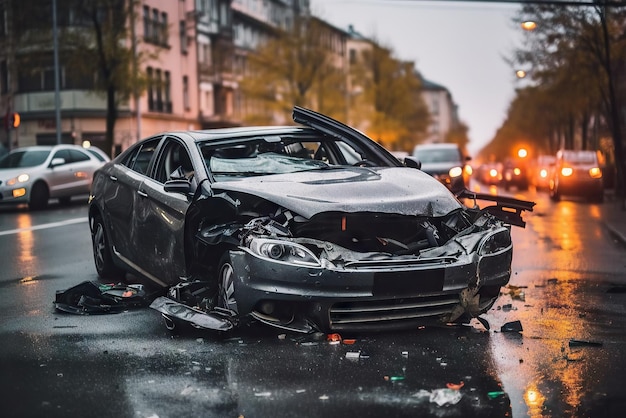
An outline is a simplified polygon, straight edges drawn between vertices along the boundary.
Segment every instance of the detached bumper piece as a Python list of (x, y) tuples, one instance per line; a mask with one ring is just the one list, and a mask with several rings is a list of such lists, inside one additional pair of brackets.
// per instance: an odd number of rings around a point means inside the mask
[(195, 328), (204, 329), (208, 329), (220, 331), (227, 331), (233, 328), (233, 323), (226, 317), (226, 313), (223, 314), (217, 311), (205, 312), (194, 308), (166, 297), (157, 297), (149, 307), (162, 313), (166, 327), (170, 330), (174, 330), (177, 323), (185, 323), (190, 325)]
[(106, 284), (101, 284), (97, 282), (86, 281), (64, 291), (57, 291), (54, 303), (56, 309), (63, 312), (82, 315), (119, 313), (131, 309), (138, 308), (142, 308), (148, 305), (145, 292), (142, 285)]

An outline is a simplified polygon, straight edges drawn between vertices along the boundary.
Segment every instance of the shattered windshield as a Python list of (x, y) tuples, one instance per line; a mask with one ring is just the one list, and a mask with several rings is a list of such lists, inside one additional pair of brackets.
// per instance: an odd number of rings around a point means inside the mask
[(285, 174), (312, 170), (325, 169), (332, 166), (351, 165), (361, 161), (380, 161), (377, 157), (364, 152), (348, 143), (337, 139), (304, 139), (273, 137), (249, 140), (235, 144), (219, 145), (203, 143), (200, 147), (207, 167), (217, 181), (226, 181), (255, 176), (278, 174)]

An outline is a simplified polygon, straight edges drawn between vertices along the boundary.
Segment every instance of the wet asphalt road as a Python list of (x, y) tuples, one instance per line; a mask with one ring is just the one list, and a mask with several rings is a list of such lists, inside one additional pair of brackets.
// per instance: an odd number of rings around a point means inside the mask
[[(481, 417), (526, 416), (621, 417), (626, 401), (622, 380), (626, 365), (622, 354), (626, 348), (626, 248), (612, 239), (602, 224), (600, 205), (574, 201), (550, 202), (544, 194), (529, 191), (517, 196), (538, 201), (535, 212), (525, 215), (527, 229), (514, 228), (514, 254), (511, 285), (485, 318), (491, 326), (488, 331), (476, 320), (470, 326), (436, 327), (398, 333), (341, 336), (355, 339), (354, 344), (330, 343), (325, 335), (286, 334), (262, 326), (248, 327), (226, 335), (194, 330), (175, 335), (166, 330), (158, 312), (146, 308), (112, 315), (78, 316), (54, 312), (52, 304), (56, 290), (66, 289), (86, 280), (98, 280), (93, 267), (85, 206), (82, 201), (64, 208), (53, 205), (46, 211), (34, 213), (0, 207), (0, 412), (7, 417), (162, 417), (196, 416), (211, 417), (458, 416)], [(520, 320), (523, 333), (501, 333), (501, 325)], [(463, 386), (457, 391), (445, 391), (447, 384)], [(575, 340), (598, 343), (577, 345)], [(129, 276), (128, 282), (141, 282)]]

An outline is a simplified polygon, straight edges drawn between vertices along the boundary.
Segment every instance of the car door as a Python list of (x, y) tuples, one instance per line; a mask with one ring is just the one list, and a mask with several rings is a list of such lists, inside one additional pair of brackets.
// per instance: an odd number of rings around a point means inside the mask
[(138, 255), (148, 246), (146, 238), (137, 242), (133, 241), (132, 237), (138, 235), (133, 231), (137, 227), (136, 212), (137, 201), (141, 200), (139, 192), (141, 185), (146, 178), (150, 162), (162, 137), (159, 136), (136, 145), (126, 158), (112, 165), (107, 171), (102, 173), (106, 178), (97, 181), (102, 182), (101, 188), (103, 212), (110, 229), (111, 242), (117, 255), (128, 264), (136, 268), (140, 267), (137, 263)]
[(54, 181), (50, 185), (50, 194), (52, 197), (57, 196), (69, 196), (81, 194), (88, 194), (96, 166), (95, 161), (85, 152), (75, 149), (64, 149), (56, 152), (53, 158), (63, 158), (66, 163), (51, 168), (54, 174)]
[[(46, 178), (51, 198), (64, 194), (62, 192), (74, 181), (73, 176), (73, 172), (71, 169), (71, 161), (69, 151), (68, 149), (57, 149), (52, 155), (49, 166), (47, 168), (48, 173), (46, 174)], [(56, 165), (52, 165), (59, 159), (63, 159), (63, 163)]]
[(189, 151), (180, 139), (173, 137), (166, 137), (160, 149), (150, 176), (145, 178), (138, 192), (139, 197), (136, 202), (132, 232), (131, 241), (136, 242), (142, 242), (142, 250), (136, 254), (137, 264), (141, 266), (148, 274), (162, 282), (173, 284), (177, 283), (180, 277), (186, 275), (185, 266), (185, 245), (184, 241), (185, 223), (185, 217), (193, 195), (165, 191), (165, 183), (169, 178), (169, 174), (176, 169), (184, 158), (190, 159)]

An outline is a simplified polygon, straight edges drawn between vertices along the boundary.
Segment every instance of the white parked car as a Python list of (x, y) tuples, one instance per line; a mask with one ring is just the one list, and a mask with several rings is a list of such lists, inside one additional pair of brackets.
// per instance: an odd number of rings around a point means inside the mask
[(27, 203), (30, 209), (35, 210), (45, 208), (50, 198), (58, 198), (61, 204), (67, 204), (74, 195), (87, 195), (90, 190), (94, 172), (110, 159), (102, 152), (98, 153), (99, 157), (90, 149), (77, 145), (64, 144), (51, 146), (36, 146), (17, 148), (0, 159), (0, 204), (15, 203)]

